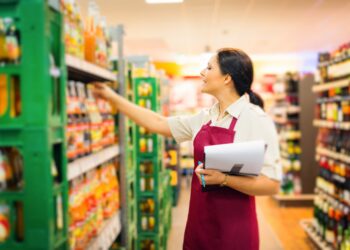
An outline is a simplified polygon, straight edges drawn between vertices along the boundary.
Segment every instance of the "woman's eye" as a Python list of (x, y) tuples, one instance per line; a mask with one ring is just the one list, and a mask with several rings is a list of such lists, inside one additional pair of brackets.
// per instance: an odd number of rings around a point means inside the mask
[(208, 66), (207, 69), (210, 70), (211, 70), (211, 67)]

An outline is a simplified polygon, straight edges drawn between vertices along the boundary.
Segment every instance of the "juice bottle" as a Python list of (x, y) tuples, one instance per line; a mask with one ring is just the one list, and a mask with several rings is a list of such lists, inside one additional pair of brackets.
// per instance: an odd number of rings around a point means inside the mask
[(20, 93), (19, 78), (15, 77), (12, 77), (11, 80), (11, 85), (10, 98), (11, 100), (10, 105), (11, 103), (10, 110), (10, 116), (12, 117), (16, 117), (20, 115), (21, 113), (21, 98)]
[(18, 150), (14, 148), (10, 148), (8, 151), (9, 164), (11, 167), (13, 175), (13, 188), (22, 188), (23, 184), (23, 159)]
[(96, 34), (95, 21), (97, 13), (95, 4), (92, 2), (89, 3), (88, 12), (88, 16), (85, 28), (84, 36), (85, 40), (85, 59), (90, 62), (95, 63), (96, 61)]
[(1, 17), (0, 19), (0, 62), (2, 62), (6, 61), (7, 57), (6, 37), (6, 33), (5, 28), (4, 21)]
[[(11, 24), (9, 28), (6, 35), (6, 41), (7, 57), (9, 61), (17, 63), (19, 59), (20, 55), (20, 51), (19, 42), (18, 40), (16, 28), (14, 24)], [(9, 19), (8, 20), (9, 23), (13, 21)]]
[[(6, 75), (2, 74), (0, 76), (0, 116), (3, 116), (6, 112), (8, 108), (8, 98), (7, 83), (7, 79)], [(0, 38), (1, 40), (1, 36)]]
[(7, 204), (2, 203), (1, 205), (0, 203), (0, 242), (3, 242), (7, 240), (10, 234), (10, 230), (9, 215), (9, 208)]
[(106, 68), (108, 66), (107, 57), (107, 44), (105, 34), (105, 29), (106, 23), (104, 18), (102, 17), (98, 18), (100, 19), (96, 26), (96, 54), (97, 64), (102, 67)]

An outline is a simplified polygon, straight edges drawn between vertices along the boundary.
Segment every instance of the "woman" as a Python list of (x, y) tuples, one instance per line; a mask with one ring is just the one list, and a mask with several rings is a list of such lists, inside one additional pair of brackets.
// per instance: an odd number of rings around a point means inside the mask
[[(218, 101), (214, 106), (191, 116), (179, 116), (167, 118), (149, 110), (139, 107), (116, 94), (112, 90), (101, 84), (96, 85), (95, 95), (109, 100), (123, 113), (140, 125), (152, 132), (175, 138), (178, 143), (189, 140), (193, 140), (196, 175), (192, 178), (191, 197), (183, 249), (190, 250), (259, 250), (259, 236), (254, 197), (258, 195), (273, 195), (279, 191), (279, 184), (281, 177), (281, 169), (279, 165), (279, 149), (277, 135), (273, 122), (262, 110), (263, 102), (251, 89), (253, 78), (253, 67), (250, 57), (240, 50), (228, 48), (219, 50), (210, 60), (207, 68), (200, 73), (203, 81), (202, 91), (215, 97)], [(268, 144), (263, 168), (260, 176), (254, 177), (229, 176), (217, 171), (203, 169), (204, 153), (204, 146), (211, 145), (245, 141), (262, 139)], [(204, 176), (204, 182), (211, 187), (209, 192), (203, 192), (201, 188), (202, 182), (201, 174)]]

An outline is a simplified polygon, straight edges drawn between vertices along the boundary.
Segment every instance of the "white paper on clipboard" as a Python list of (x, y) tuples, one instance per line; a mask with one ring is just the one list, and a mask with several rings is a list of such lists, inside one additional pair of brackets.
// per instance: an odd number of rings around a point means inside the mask
[(223, 144), (209, 146), (205, 146), (204, 150), (205, 152), (205, 169), (211, 169), (216, 170), (230, 174), (235, 175), (248, 175), (255, 176), (259, 175), (263, 165), (264, 161), (264, 155), (267, 147), (266, 143), (262, 140), (258, 140), (254, 141), (242, 142), (237, 143)]

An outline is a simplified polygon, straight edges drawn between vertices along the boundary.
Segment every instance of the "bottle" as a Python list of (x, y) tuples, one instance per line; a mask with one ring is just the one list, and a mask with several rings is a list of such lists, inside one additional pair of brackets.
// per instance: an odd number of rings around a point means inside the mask
[(148, 109), (152, 109), (152, 107), (151, 100), (147, 99), (146, 102), (146, 108)]
[(149, 214), (150, 213), (154, 213), (155, 209), (155, 203), (153, 199), (148, 199)]
[(97, 13), (96, 10), (96, 5), (91, 1), (89, 2), (88, 11), (88, 16), (87, 21), (85, 27), (84, 37), (85, 43), (85, 60), (86, 60), (92, 63), (96, 63), (96, 30), (95, 21)]
[(5, 22), (8, 22), (9, 28), (6, 35), (6, 43), (7, 57), (9, 61), (17, 64), (20, 56), (20, 51), (19, 42), (18, 40), (16, 28), (14, 24), (9, 24), (13, 21), (10, 19), (6, 19)]
[(66, 135), (67, 139), (67, 157), (70, 162), (76, 158), (76, 142), (75, 125), (73, 115), (70, 115), (68, 116), (67, 127)]
[(143, 153), (147, 152), (147, 142), (145, 138), (141, 138), (139, 142), (140, 146), (139, 144), (140, 148), (140, 152)]
[(59, 177), (58, 170), (56, 163), (54, 159), (52, 159), (51, 164), (51, 173), (53, 177), (55, 182), (58, 183), (59, 183), (59, 179), (57, 178)]
[(146, 182), (144, 177), (141, 177), (140, 182), (140, 188), (142, 192), (146, 191)]
[(149, 178), (149, 190), (152, 191), (154, 190), (154, 179), (153, 178)]
[[(8, 101), (9, 95), (8, 97), (7, 82), (7, 78), (5, 74), (0, 74), (0, 116), (6, 115), (5, 114), (8, 108)], [(1, 42), (1, 36), (0, 38), (0, 44)], [(0, 45), (1, 47), (1, 43)]]
[(0, 18), (0, 62), (3, 63), (7, 60), (7, 55), (6, 32), (5, 28), (4, 19), (2, 18)]
[(152, 216), (150, 216), (149, 219), (149, 224), (148, 222), (149, 228), (149, 230), (152, 231), (155, 229), (155, 218)]
[(329, 206), (327, 201), (325, 200), (323, 203), (323, 218), (322, 233), (321, 235), (322, 239), (326, 240), (327, 233), (328, 219), (328, 214)]
[(153, 163), (151, 162), (147, 163), (144, 165), (146, 166), (145, 170), (146, 174), (153, 174)]
[(147, 143), (147, 149), (149, 153), (152, 153), (153, 151), (153, 139), (152, 138), (148, 138)]
[(9, 159), (11, 167), (12, 167), (14, 184), (13, 187), (15, 189), (21, 189), (23, 186), (23, 158), (19, 151), (15, 148), (10, 148), (8, 151)]
[(62, 196), (60, 195), (59, 194), (56, 198), (56, 210), (57, 208), (56, 226), (58, 230), (62, 230), (63, 228), (63, 207)]
[(8, 164), (9, 164), (6, 156), (4, 151), (0, 149), (0, 190), (5, 190), (7, 188), (7, 184), (6, 180)]
[(98, 23), (97, 22), (96, 33), (96, 52), (97, 64), (104, 68), (106, 68), (108, 67), (107, 48), (107, 40), (105, 31), (106, 29), (106, 21), (104, 17), (100, 17), (99, 19), (100, 19)]
[(144, 231), (148, 230), (148, 218), (146, 216), (142, 216), (141, 223), (142, 230)]
[(4, 242), (9, 238), (10, 234), (10, 230), (9, 213), (9, 208), (7, 204), (3, 203), (1, 203), (0, 206), (0, 243)]

